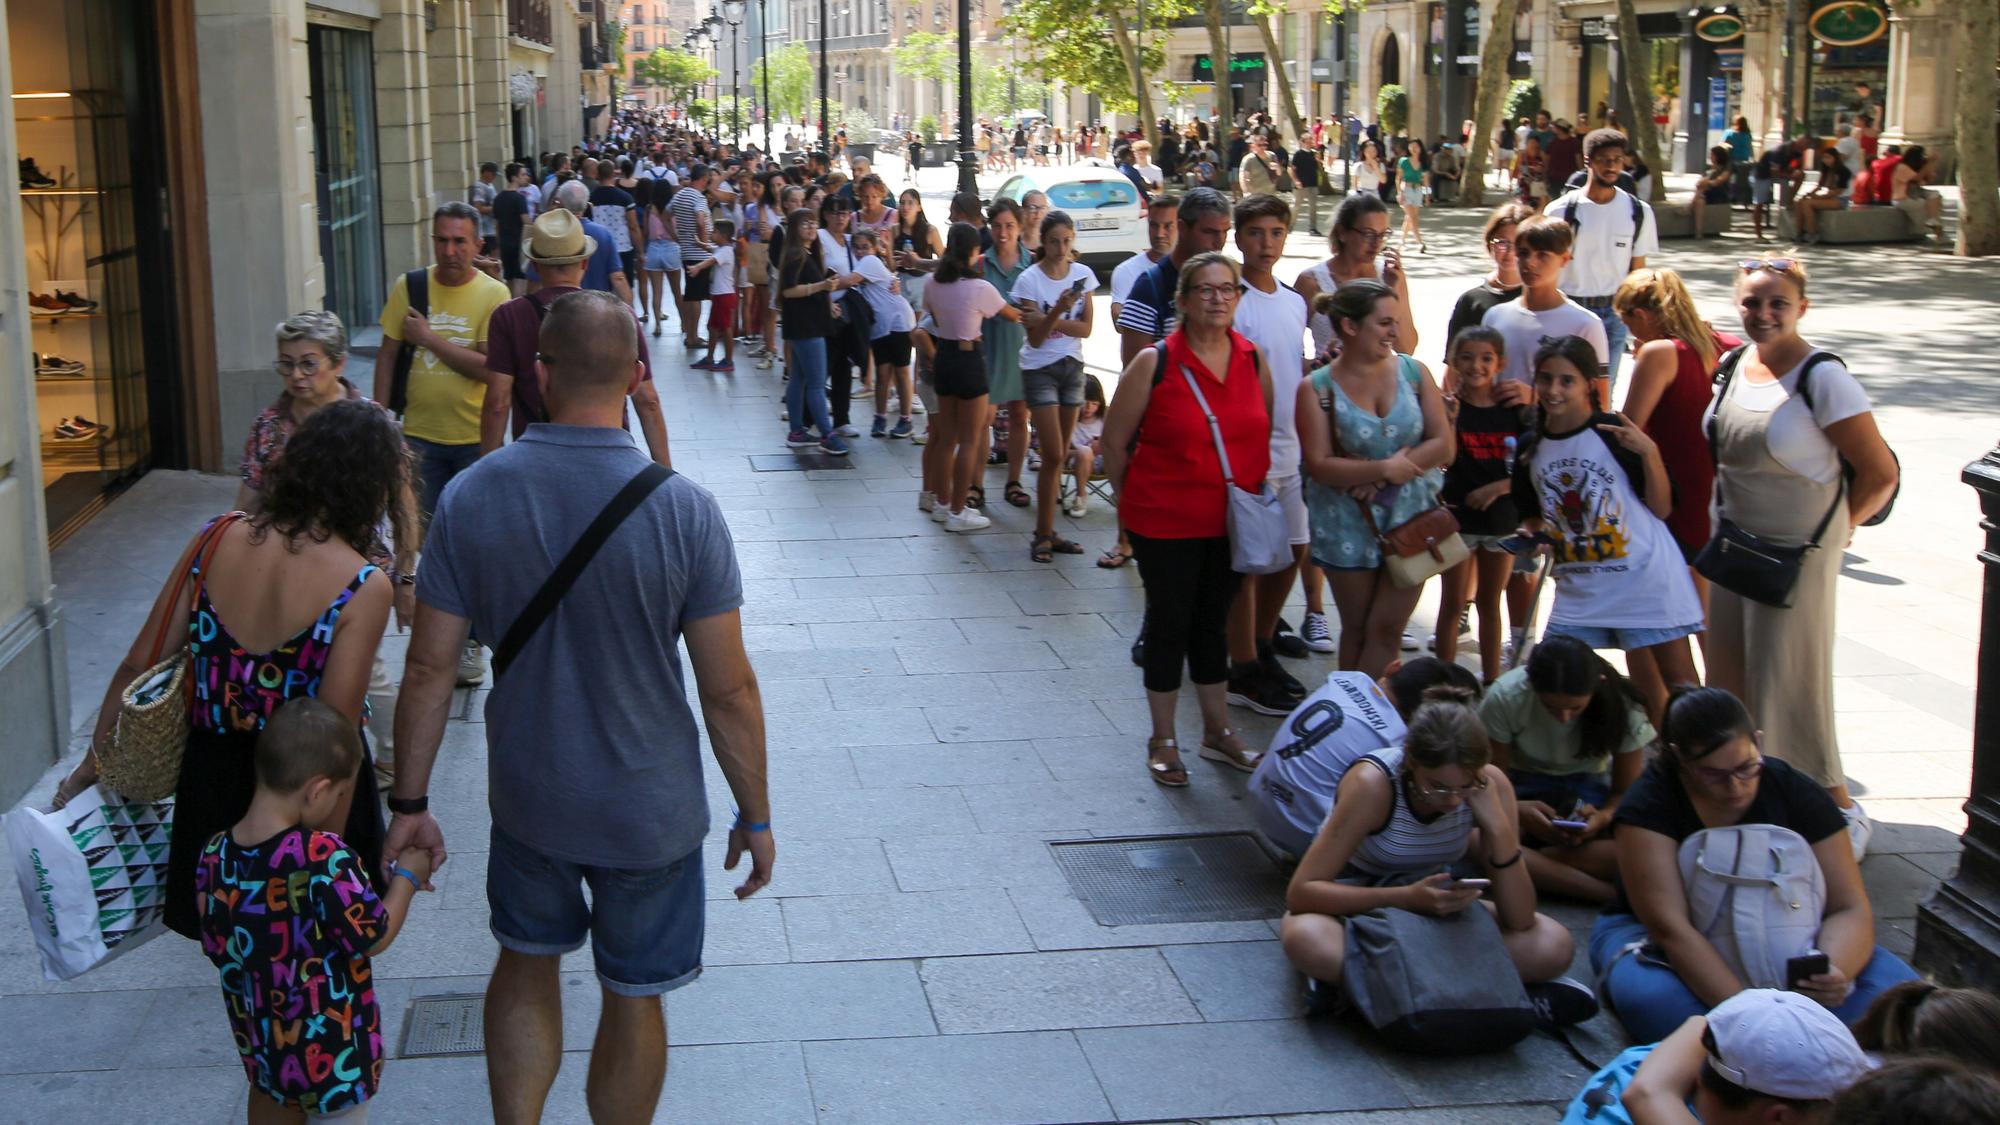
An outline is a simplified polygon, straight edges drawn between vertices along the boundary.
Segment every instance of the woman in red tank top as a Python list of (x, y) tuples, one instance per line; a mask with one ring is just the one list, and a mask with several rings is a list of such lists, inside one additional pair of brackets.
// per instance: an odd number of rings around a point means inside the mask
[(1209, 415), (1213, 415), (1236, 487), (1260, 490), (1270, 464), (1272, 377), (1256, 346), (1231, 329), (1241, 286), (1237, 263), (1217, 252), (1191, 257), (1181, 270), (1176, 300), (1180, 326), (1159, 345), (1140, 352), (1124, 372), (1106, 418), (1101, 445), (1146, 593), (1144, 676), (1153, 728), (1147, 747), (1149, 775), (1163, 786), (1187, 785), (1173, 725), (1183, 662), (1195, 686), (1204, 724), (1201, 756), (1249, 772), (1260, 757), (1226, 723), (1228, 658), (1225, 625), (1240, 576), (1231, 568), (1224, 473)]
[[(1613, 307), (1630, 331), (1635, 344), (1635, 365), (1623, 412), (1657, 444), (1675, 493), (1674, 507), (1665, 521), (1689, 563), (1711, 538), (1710, 505), (1714, 495), (1714, 460), (1702, 420), (1713, 393), (1713, 375), (1720, 354), (1742, 343), (1738, 338), (1716, 332), (1701, 318), (1678, 273), (1665, 267), (1633, 270), (1614, 295)], [(1659, 680), (1650, 656), (1635, 652), (1628, 657), (1632, 677), (1644, 694)], [(1689, 568), (1705, 610), (1708, 603), (1708, 581)]]

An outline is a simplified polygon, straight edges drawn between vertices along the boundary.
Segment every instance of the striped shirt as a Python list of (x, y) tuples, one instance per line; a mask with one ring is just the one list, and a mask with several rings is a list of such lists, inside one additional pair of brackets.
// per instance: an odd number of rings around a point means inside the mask
[(1363, 838), (1349, 862), (1351, 867), (1369, 875), (1428, 874), (1456, 862), (1465, 854), (1473, 825), (1470, 807), (1464, 803), (1428, 822), (1417, 819), (1410, 807), (1402, 778), (1403, 748), (1391, 747), (1356, 756), (1351, 764), (1365, 761), (1386, 772), (1392, 783), (1392, 808), (1386, 824)]
[(671, 200), (668, 209), (675, 234), (675, 241), (680, 245), (684, 265), (692, 265), (709, 260), (713, 255), (712, 249), (699, 241), (700, 235), (699, 218), (710, 214), (710, 209), (701, 190), (688, 187), (678, 191)]
[(1162, 259), (1140, 274), (1120, 306), (1117, 322), (1118, 329), (1142, 332), (1157, 341), (1172, 333), (1177, 317), (1175, 294), (1180, 272), (1178, 264), (1170, 256)]

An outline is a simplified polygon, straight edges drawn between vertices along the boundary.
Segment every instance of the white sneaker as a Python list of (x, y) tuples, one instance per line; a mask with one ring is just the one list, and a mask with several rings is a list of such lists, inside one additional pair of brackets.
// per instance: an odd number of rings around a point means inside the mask
[(917, 501), (917, 508), (925, 513), (933, 512), (936, 507), (934, 492), (926, 491), (920, 491)]
[(456, 681), (459, 686), (473, 686), (478, 684), (484, 679), (487, 668), (487, 660), (482, 646), (476, 642), (469, 642), (462, 655), (457, 674)]
[(1085, 494), (1079, 493), (1073, 500), (1067, 511), (1070, 517), (1079, 519), (1085, 517), (1088, 511), (1088, 503)]
[(1401, 642), (1401, 647), (1403, 651), (1419, 651), (1419, 643), (1414, 633), (1406, 630), (1402, 633)]
[(967, 508), (962, 511), (950, 515), (945, 524), (945, 530), (949, 532), (967, 532), (979, 530), (989, 527), (991, 520), (976, 509)]
[(947, 502), (940, 499), (935, 502), (935, 506), (930, 511), (930, 517), (933, 521), (942, 523), (947, 521), (951, 515)]
[(856, 437), (861, 436), (862, 431), (852, 424), (838, 426), (835, 431), (838, 435), (846, 437)]
[(1852, 850), (1857, 862), (1861, 861), (1865, 856), (1875, 828), (1874, 823), (1859, 803), (1855, 802), (1852, 806), (1841, 810), (1846, 821), (1846, 826)]
[(1326, 614), (1307, 612), (1304, 618), (1300, 632), (1301, 637), (1308, 648), (1313, 651), (1323, 653), (1334, 653), (1337, 648)]

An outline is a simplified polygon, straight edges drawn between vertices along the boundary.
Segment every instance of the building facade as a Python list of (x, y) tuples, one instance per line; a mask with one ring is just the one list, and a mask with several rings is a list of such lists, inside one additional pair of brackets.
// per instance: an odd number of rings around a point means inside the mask
[(71, 0), (56, 5), (0, 0), (0, 78), (11, 94), (0, 150), (23, 174), (0, 192), (0, 492), (0, 701), (12, 736), (0, 748), (0, 799), (9, 801), (60, 752), (82, 716), (66, 714), (60, 591), (51, 587), (49, 548), (150, 467), (230, 471), (250, 421), (276, 394), (271, 326), (303, 308), (337, 311), (359, 344), (370, 342), (389, 278), (429, 260), (428, 215), (443, 201), (466, 198), (481, 161), (501, 162), (582, 142), (589, 119), (603, 120), (608, 81), (591, 96), (581, 77), (586, 54), (599, 51), (597, 0)]

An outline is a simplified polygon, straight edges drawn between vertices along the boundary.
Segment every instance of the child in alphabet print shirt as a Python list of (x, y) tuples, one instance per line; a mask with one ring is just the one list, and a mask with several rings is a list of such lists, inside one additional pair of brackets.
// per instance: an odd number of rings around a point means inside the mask
[[(411, 848), (400, 857), (388, 895), (379, 898), (357, 857), (337, 835), (304, 827), (324, 821), (350, 790), (361, 760), (359, 737), (346, 717), (314, 699), (286, 703), (260, 735), (256, 751), (257, 789), (245, 819), (208, 841), (195, 876), (203, 953), (218, 967), (227, 1012), (255, 1102), (258, 1090), (311, 1122), (361, 1108), (378, 1089), (384, 1057), (370, 956), (387, 948), (430, 869), (429, 853)], [(252, 1104), (251, 1120), (269, 1119)]]

